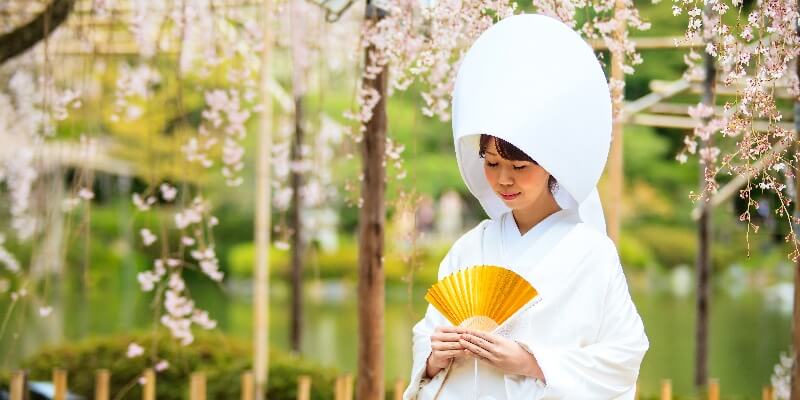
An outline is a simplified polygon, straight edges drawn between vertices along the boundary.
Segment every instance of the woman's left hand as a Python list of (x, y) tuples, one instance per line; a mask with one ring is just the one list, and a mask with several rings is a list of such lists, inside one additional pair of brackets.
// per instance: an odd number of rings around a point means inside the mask
[(458, 328), (458, 332), (461, 336), (459, 343), (474, 356), (479, 358), (508, 374), (515, 374), (529, 376), (544, 380), (542, 372), (534, 356), (525, 350), (521, 345), (514, 341), (497, 335), (470, 329)]

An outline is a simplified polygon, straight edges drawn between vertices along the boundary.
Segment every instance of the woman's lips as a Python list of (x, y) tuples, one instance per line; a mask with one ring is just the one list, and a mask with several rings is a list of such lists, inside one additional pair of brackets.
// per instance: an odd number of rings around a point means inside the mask
[(516, 193), (510, 194), (500, 193), (500, 194), (504, 201), (505, 200), (512, 200), (516, 198), (522, 192), (518, 192)]

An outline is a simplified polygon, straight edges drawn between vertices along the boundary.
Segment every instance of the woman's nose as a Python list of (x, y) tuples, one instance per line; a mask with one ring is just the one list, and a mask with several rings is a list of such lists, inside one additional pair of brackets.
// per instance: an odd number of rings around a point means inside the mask
[(498, 182), (500, 185), (509, 186), (513, 184), (513, 180), (510, 173), (504, 169), (500, 172), (498, 179)]

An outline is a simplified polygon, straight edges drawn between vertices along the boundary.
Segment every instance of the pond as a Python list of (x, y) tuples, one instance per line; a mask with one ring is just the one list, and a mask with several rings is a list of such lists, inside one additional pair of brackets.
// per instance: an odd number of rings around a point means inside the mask
[[(780, 353), (787, 350), (791, 339), (791, 309), (774, 305), (768, 291), (747, 285), (744, 289), (733, 291), (716, 289), (712, 297), (710, 331), (710, 375), (719, 379), (725, 398), (759, 398), (762, 386), (768, 383)], [(88, 336), (147, 329), (153, 325), (153, 315), (149, 308), (150, 297), (139, 293), (137, 287), (115, 284), (89, 290), (85, 298), (74, 291), (60, 295), (50, 316), (41, 318), (30, 313), (15, 312), (0, 343), (0, 352), (3, 370), (12, 367), (19, 359), (34, 352), (43, 344), (74, 340)], [(640, 382), (643, 395), (656, 395), (662, 378), (672, 378), (674, 394), (687, 394), (692, 392), (695, 323), (694, 298), (690, 292), (680, 296), (659, 288), (658, 282), (666, 277), (628, 272), (633, 298), (643, 318), (651, 344), (641, 369)], [(324, 365), (355, 372), (357, 357), (357, 308), (355, 282), (317, 282), (306, 284), (303, 349), (303, 355)], [(390, 287), (386, 290), (385, 370), (388, 383), (399, 377), (408, 379), (411, 362), (411, 328), (421, 317), (426, 305), (423, 300), (424, 288)], [(230, 282), (225, 288), (196, 283), (191, 290), (196, 300), (217, 319), (221, 330), (233, 336), (250, 338), (252, 323), (252, 308), (249, 281)], [(270, 314), (270, 339), (273, 346), (288, 349), (288, 286), (282, 281), (273, 281)], [(24, 319), (29, 328), (19, 330)], [(4, 315), (8, 307), (0, 302)]]

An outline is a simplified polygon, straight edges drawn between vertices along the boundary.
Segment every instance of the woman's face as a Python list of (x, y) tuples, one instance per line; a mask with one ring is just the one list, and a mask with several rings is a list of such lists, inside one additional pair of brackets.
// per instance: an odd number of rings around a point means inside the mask
[(495, 139), (491, 138), (486, 147), (484, 158), (484, 170), (487, 180), (497, 196), (502, 199), (507, 206), (513, 210), (521, 210), (528, 209), (536, 205), (539, 201), (544, 200), (541, 196), (552, 196), (548, 186), (550, 174), (535, 162), (506, 160), (498, 155), (495, 145)]

